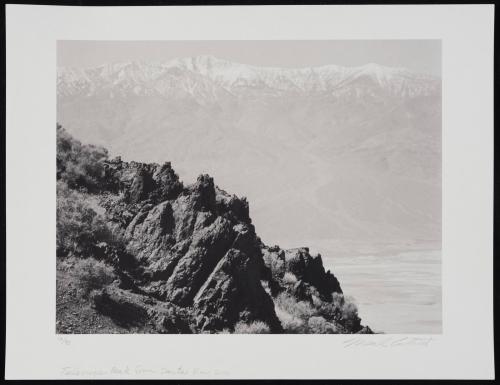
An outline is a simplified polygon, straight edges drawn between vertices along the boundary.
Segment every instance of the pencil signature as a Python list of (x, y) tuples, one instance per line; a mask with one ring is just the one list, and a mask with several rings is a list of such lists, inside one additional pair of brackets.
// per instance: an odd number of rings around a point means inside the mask
[(388, 337), (372, 339), (365, 337), (356, 337), (348, 339), (343, 342), (343, 348), (360, 347), (372, 347), (391, 348), (405, 346), (412, 346), (427, 347), (434, 341), (434, 337)]

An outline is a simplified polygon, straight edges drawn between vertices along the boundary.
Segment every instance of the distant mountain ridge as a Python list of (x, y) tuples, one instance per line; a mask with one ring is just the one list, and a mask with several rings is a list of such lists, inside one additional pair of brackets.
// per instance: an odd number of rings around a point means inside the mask
[[(431, 75), (417, 73), (404, 68), (394, 68), (371, 63), (356, 67), (346, 67), (331, 65), (293, 69), (287, 68), (252, 66), (219, 59), (209, 55), (175, 59), (170, 61), (153, 63), (127, 62), (108, 64), (86, 69), (78, 69), (61, 67), (58, 71), (58, 90), (61, 95), (69, 96), (78, 95), (90, 95), (108, 92), (116, 92), (113, 88), (119, 87), (119, 93), (152, 94), (165, 95), (174, 80), (180, 82), (187, 93), (193, 93), (197, 87), (207, 90), (212, 86), (214, 93), (220, 92), (219, 87), (227, 92), (238, 93), (242, 87), (258, 87), (284, 91), (316, 93), (331, 92), (335, 93), (358, 82), (372, 82), (386, 91), (396, 95), (410, 97), (429, 94), (436, 91), (440, 83), (440, 79)], [(200, 86), (201, 76), (204, 80)]]
[[(351, 68), (332, 65), (298, 69), (259, 67), (230, 62), (209, 56), (199, 56), (160, 63), (115, 63), (87, 69), (58, 68), (57, 120), (74, 136), (84, 142), (102, 145), (125, 160), (162, 163), (169, 159), (183, 180), (194, 181), (200, 173), (207, 173), (231, 191), (249, 197), (253, 219), (263, 239), (290, 247), (303, 244), (316, 245), (315, 240), (349, 240), (370, 245), (396, 243), (406, 245), (415, 241), (441, 241), (441, 81), (438, 77), (372, 64)], [(333, 255), (333, 250), (320, 250), (325, 255)]]

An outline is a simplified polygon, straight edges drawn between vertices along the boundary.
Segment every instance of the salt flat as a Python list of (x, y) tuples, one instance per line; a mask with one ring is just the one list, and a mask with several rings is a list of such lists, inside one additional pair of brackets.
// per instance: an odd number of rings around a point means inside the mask
[(441, 320), (442, 316), (441, 285), (441, 251), (427, 251), (421, 250), (385, 256), (362, 256), (330, 258), (325, 261), (325, 265), (333, 270), (342, 284), (343, 290), (354, 298), (358, 305), (360, 317), (374, 330), (388, 334), (402, 333), (417, 334), (437, 334), (442, 332)]

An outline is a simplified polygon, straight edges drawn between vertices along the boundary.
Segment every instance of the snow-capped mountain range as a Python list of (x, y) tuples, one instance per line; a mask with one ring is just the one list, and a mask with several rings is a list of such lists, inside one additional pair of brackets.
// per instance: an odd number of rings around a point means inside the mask
[(87, 69), (59, 68), (57, 80), (57, 120), (73, 135), (84, 142), (103, 145), (125, 160), (156, 162), (170, 161), (185, 182), (193, 181), (201, 173), (212, 174), (216, 183), (230, 191), (249, 198), (251, 215), (264, 241), (289, 247), (320, 244), (325, 240), (351, 241), (370, 245), (395, 242), (440, 241), (441, 232), (441, 78), (402, 69), (372, 64), (357, 67), (325, 66), (299, 69), (259, 67), (235, 63), (209, 56), (176, 59), (162, 63), (143, 63), (133, 62), (109, 64)]
[(236, 63), (206, 55), (193, 57), (176, 59), (162, 63), (125, 62), (108, 64), (88, 69), (60, 68), (58, 72), (58, 93), (63, 96), (106, 94), (113, 96), (122, 96), (129, 93), (144, 94), (170, 95), (174, 89), (178, 93), (182, 91), (189, 95), (199, 94), (205, 97), (209, 95), (216, 97), (217, 93), (226, 91), (238, 95), (246, 88), (266, 88), (275, 92), (318, 93), (341, 93), (351, 87), (356, 87), (358, 94), (362, 87), (381, 90), (397, 96), (408, 97), (428, 94), (436, 91), (440, 84), (440, 79), (429, 75), (416, 73), (406, 69), (387, 67), (372, 63), (357, 67), (345, 67), (334, 65), (293, 69), (288, 68), (260, 67)]

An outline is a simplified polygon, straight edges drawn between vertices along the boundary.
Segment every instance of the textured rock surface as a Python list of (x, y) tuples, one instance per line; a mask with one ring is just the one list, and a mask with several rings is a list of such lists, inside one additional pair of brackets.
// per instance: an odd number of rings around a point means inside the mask
[(195, 324), (200, 331), (220, 330), (233, 327), (238, 321), (265, 321), (274, 333), (282, 331), (281, 325), (274, 311), (274, 303), (261, 285), (261, 274), (266, 268), (262, 257), (261, 246), (249, 217), (248, 203), (216, 187), (212, 178), (207, 175), (200, 175), (194, 184), (184, 188), (168, 163), (163, 166), (121, 162), (119, 158), (108, 162), (106, 170), (110, 179), (115, 181), (120, 198), (114, 195), (108, 196), (103, 202), (108, 218), (121, 233), (126, 243), (127, 250), (141, 267), (133, 282), (146, 294), (175, 306), (192, 309), (192, 313), (197, 316)]
[(156, 300), (137, 294), (128, 292), (115, 286), (109, 286), (101, 290), (93, 293), (92, 300), (95, 308), (101, 313), (110, 317), (118, 324), (123, 326), (149, 324), (159, 333), (192, 333), (189, 324), (189, 313), (182, 309), (171, 304)]
[(159, 333), (188, 333), (233, 331), (236, 325), (247, 325), (245, 330), (252, 330), (252, 324), (265, 324), (271, 333), (281, 333), (286, 331), (277, 313), (276, 297), (285, 292), (289, 309), (279, 311), (294, 313), (293, 306), (313, 309), (309, 320), (296, 322), (307, 325), (311, 332), (365, 332), (356, 316), (350, 324), (343, 321), (340, 311), (329, 310), (334, 301), (334, 293), (341, 294), (342, 290), (335, 276), (329, 271), (324, 270), (321, 255), (311, 256), (307, 247), (282, 251), (278, 246), (269, 247), (263, 244), (257, 235), (249, 215), (249, 205), (245, 198), (238, 198), (217, 187), (209, 175), (200, 175), (192, 185), (184, 186), (168, 162), (162, 165), (127, 162), (116, 159), (104, 161), (105, 185), (97, 195), (104, 220), (111, 229), (116, 239), (112, 243), (102, 242), (94, 245), (92, 257), (113, 266), (116, 279), (112, 284), (93, 290), (91, 297), (92, 306), (99, 314), (109, 317), (122, 328), (137, 328)]
[(260, 284), (260, 260), (235, 249), (230, 249), (217, 265), (197, 294), (194, 300), (196, 312), (200, 315), (200, 329), (219, 329), (231, 327), (240, 321), (246, 322), (263, 321), (270, 327), (271, 332), (282, 332), (282, 327), (275, 314), (273, 302)]

